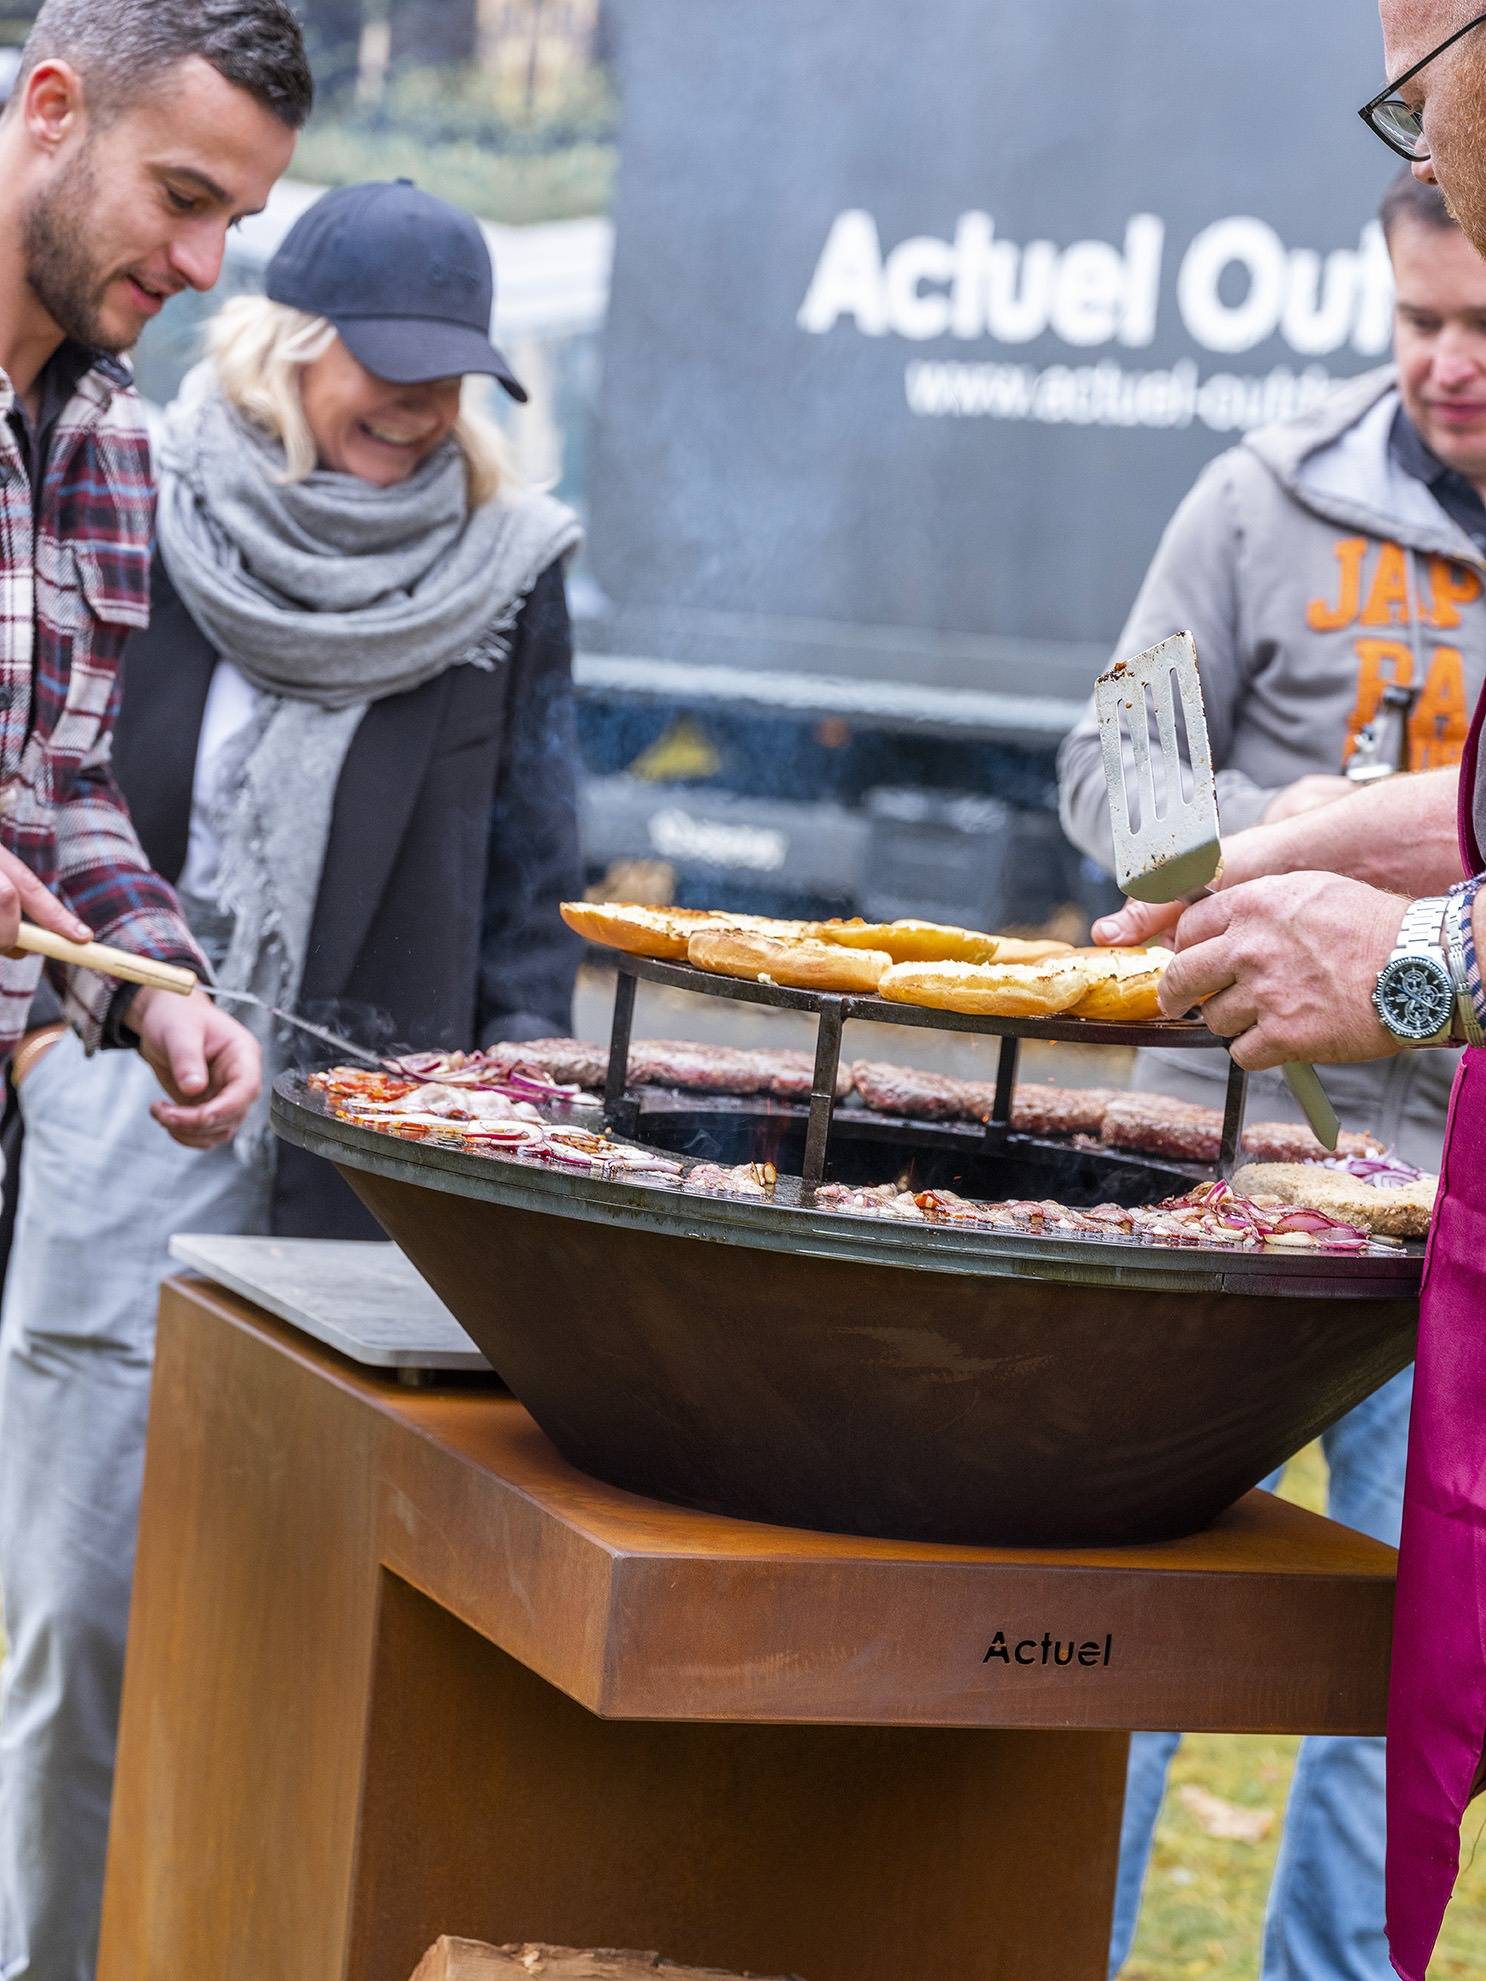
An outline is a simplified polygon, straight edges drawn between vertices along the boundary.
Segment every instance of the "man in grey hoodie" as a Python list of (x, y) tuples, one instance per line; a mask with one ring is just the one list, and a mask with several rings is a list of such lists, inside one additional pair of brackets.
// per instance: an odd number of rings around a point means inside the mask
[[(1433, 188), (1403, 172), (1382, 206), (1397, 286), (1396, 365), (1343, 385), (1316, 414), (1255, 434), (1206, 469), (1168, 527), (1117, 647), (1124, 656), (1188, 627), (1196, 636), (1225, 834), (1323, 806), (1353, 790), (1342, 772), (1390, 682), (1419, 690), (1409, 727), (1411, 768), (1441, 769), (1458, 763), (1486, 666), (1486, 269)], [(1263, 1981), (1388, 1981), (1392, 1971), (1383, 1932), (1383, 1741), (1316, 1737), (1302, 1747), (1266, 1921)], [(1347, 1126), (1369, 1129), (1421, 1167), (1437, 1169), (1456, 1054), (1432, 1051), (1326, 1070), (1326, 1083)], [(1410, 1388), (1406, 1372), (1325, 1434), (1332, 1515), (1394, 1545), (1399, 1536)], [(1152, 1836), (1177, 1735), (1137, 1735), (1132, 1748), (1110, 1970), (1117, 1973), (1131, 1947)], [(1059, 755), (1060, 813), (1071, 840), (1104, 865), (1113, 859), (1098, 734), (1091, 704)], [(1136, 1085), (1221, 1106), (1226, 1063), (1215, 1054), (1143, 1054)], [(1254, 1111), (1268, 1118), (1297, 1117), (1278, 1072), (1253, 1076)]]

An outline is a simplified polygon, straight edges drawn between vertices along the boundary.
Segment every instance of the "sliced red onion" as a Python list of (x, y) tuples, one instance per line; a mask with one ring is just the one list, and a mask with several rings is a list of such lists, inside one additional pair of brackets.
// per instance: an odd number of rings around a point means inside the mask
[(598, 1160), (591, 1156), (548, 1141), (530, 1151), (534, 1155), (563, 1166), (591, 1171), (598, 1166)]
[(1425, 1172), (1389, 1153), (1379, 1157), (1354, 1156), (1346, 1157), (1328, 1157), (1316, 1159), (1318, 1166), (1382, 1188), (1401, 1188), (1422, 1180)]
[(506, 1077), (504, 1084), (509, 1089), (550, 1098), (570, 1099), (581, 1094), (583, 1090), (576, 1084), (564, 1084), (529, 1072), (523, 1068), (514, 1068)]
[(1315, 1232), (1328, 1231), (1342, 1233), (1356, 1232), (1361, 1236), (1367, 1236), (1359, 1228), (1314, 1208), (1299, 1207), (1285, 1211), (1273, 1220), (1270, 1227), (1275, 1232)]

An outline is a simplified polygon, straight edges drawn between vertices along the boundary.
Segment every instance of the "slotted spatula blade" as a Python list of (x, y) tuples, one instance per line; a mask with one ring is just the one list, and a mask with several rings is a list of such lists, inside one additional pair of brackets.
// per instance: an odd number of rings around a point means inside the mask
[[(1215, 878), (1220, 864), (1220, 835), (1215, 783), (1192, 634), (1183, 632), (1108, 670), (1095, 681), (1095, 699), (1113, 832), (1118, 884), (1127, 895), (1148, 902), (1166, 902), (1197, 893)], [(1176, 721), (1176, 699), (1180, 700), (1190, 766), (1190, 791), (1184, 791), (1181, 748)], [(1155, 723), (1158, 751), (1151, 751), (1151, 722)], [(1131, 764), (1125, 762), (1124, 737), (1128, 736)]]
[[(1182, 631), (1129, 660), (1119, 662), (1095, 679), (1095, 699), (1119, 884), (1128, 897), (1162, 904), (1201, 893), (1216, 876), (1222, 859), (1214, 772), (1193, 635)], [(1283, 1066), (1284, 1075), (1312, 1130), (1324, 1147), (1334, 1151), (1339, 1141), (1339, 1121), (1312, 1066), (1294, 1061)], [(1176, 714), (1178, 700), (1186, 736), (1191, 789), (1185, 789)], [(1131, 763), (1127, 766), (1123, 744), (1128, 734)], [(1155, 754), (1150, 746), (1153, 723), (1158, 743)]]

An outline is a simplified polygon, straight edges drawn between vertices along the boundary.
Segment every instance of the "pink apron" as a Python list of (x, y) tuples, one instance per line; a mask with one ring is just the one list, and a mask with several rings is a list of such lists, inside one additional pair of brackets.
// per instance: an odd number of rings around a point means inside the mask
[[(1393, 1966), (1404, 1981), (1423, 1981), (1458, 1871), (1460, 1825), (1481, 1769), (1486, 1730), (1486, 1049), (1465, 1052), (1452, 1097), (1439, 1195), (1425, 1267), (1395, 1614), (1387, 1744), (1387, 1927)], [(1460, 792), (1460, 840), (1467, 873), (1483, 870), (1471, 813), (1486, 701), (1482, 694), (1462, 765)]]

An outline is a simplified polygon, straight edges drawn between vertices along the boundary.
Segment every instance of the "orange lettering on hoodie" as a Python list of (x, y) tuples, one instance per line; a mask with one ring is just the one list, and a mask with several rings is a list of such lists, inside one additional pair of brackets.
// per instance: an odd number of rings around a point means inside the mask
[(1407, 556), (1400, 545), (1386, 541), (1381, 547), (1377, 568), (1367, 602), (1360, 616), (1360, 624), (1371, 627), (1407, 624), (1410, 618), (1410, 589)]
[(1411, 767), (1416, 770), (1445, 768), (1457, 765), (1462, 758), (1470, 724), (1465, 691), (1463, 657), (1458, 649), (1442, 646), (1435, 651), (1424, 688), (1410, 721)]
[(1377, 714), (1384, 688), (1397, 682), (1407, 686), (1412, 682), (1414, 661), (1411, 647), (1400, 641), (1361, 637), (1356, 644), (1359, 665), (1356, 702), (1347, 727), (1347, 741), (1343, 756), (1343, 764), (1349, 760), (1355, 748), (1360, 731)]
[(1433, 602), (1427, 613), (1430, 623), (1441, 630), (1457, 630), (1461, 623), (1460, 607), (1472, 604), (1481, 597), (1483, 586), (1480, 574), (1468, 567), (1439, 555), (1433, 555), (1428, 561), (1429, 584)]
[(1307, 608), (1307, 624), (1313, 632), (1338, 631), (1356, 622), (1360, 606), (1362, 569), (1369, 542), (1363, 537), (1338, 540), (1334, 550), (1340, 567), (1339, 599), (1334, 606), (1319, 598), (1312, 601)]
[[(1416, 770), (1451, 767), (1461, 761), (1469, 724), (1462, 654), (1453, 647), (1440, 647), (1431, 654), (1428, 674), (1410, 720), (1410, 767)], [(1409, 687), (1414, 680), (1414, 656), (1409, 646), (1398, 640), (1363, 638), (1356, 643), (1359, 663), (1357, 700), (1348, 722), (1344, 765), (1352, 756), (1360, 730), (1377, 714), (1384, 688), (1395, 683)]]

